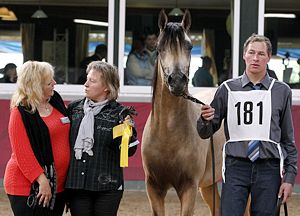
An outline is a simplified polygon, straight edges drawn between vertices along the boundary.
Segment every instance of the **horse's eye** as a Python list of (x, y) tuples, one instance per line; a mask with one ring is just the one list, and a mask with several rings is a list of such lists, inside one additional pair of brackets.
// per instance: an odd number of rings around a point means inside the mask
[(193, 46), (191, 43), (188, 43), (187, 45), (187, 49), (192, 50)]
[(184, 46), (186, 50), (190, 50), (194, 47), (193, 46), (189, 41), (185, 41)]

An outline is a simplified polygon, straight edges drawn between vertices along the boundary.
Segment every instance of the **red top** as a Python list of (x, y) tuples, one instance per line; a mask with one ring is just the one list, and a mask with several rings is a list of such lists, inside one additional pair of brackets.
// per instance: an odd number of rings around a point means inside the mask
[[(7, 164), (4, 177), (4, 187), (7, 194), (13, 195), (28, 196), (30, 192), (31, 183), (44, 171), (35, 157), (28, 138), (26, 130), (24, 126), (20, 112), (17, 108), (12, 108), (8, 128), (9, 135), (12, 151), (11, 157)], [(70, 123), (63, 124), (60, 119), (64, 116), (57, 110), (54, 107), (52, 113), (48, 116), (42, 118), (48, 128), (50, 135), (55, 166), (57, 178), (57, 192), (62, 192), (63, 190), (69, 164), (70, 156), (69, 133)]]

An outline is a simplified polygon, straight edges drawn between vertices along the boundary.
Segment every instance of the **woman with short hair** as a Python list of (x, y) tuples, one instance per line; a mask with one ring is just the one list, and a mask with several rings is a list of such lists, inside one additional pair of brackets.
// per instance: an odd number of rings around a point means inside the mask
[[(72, 216), (116, 216), (122, 196), (124, 188), (123, 169), (120, 165), (121, 137), (114, 138), (113, 128), (117, 126), (125, 121), (129, 121), (132, 127), (133, 123), (130, 117), (133, 111), (126, 107), (115, 101), (118, 97), (119, 87), (119, 78), (117, 68), (105, 62), (99, 61), (94, 61), (89, 64), (87, 68), (87, 80), (84, 85), (85, 94), (85, 98), (72, 102), (68, 107), (68, 111), (71, 122), (70, 138), (71, 148), (71, 160), (66, 185), (68, 192), (70, 208)], [(133, 134), (129, 140), (128, 147), (128, 156), (132, 156), (136, 151), (138, 142), (136, 138), (136, 132), (133, 126)]]

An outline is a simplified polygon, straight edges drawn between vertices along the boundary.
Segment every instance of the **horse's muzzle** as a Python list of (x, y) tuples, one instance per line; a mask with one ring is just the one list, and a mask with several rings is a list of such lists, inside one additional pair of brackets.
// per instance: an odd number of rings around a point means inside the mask
[(170, 93), (176, 96), (180, 96), (183, 95), (186, 89), (188, 81), (188, 79), (186, 75), (180, 72), (176, 72), (178, 73), (171, 73), (167, 78), (167, 83), (169, 87)]

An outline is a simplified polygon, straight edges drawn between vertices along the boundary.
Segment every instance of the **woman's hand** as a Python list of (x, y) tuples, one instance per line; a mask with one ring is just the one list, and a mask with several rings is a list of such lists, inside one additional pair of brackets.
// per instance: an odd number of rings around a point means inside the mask
[(130, 115), (127, 115), (124, 120), (125, 123), (125, 121), (132, 127), (134, 127), (134, 122)]
[(43, 205), (43, 207), (44, 207), (48, 206), (52, 196), (51, 189), (49, 182), (44, 173), (42, 173), (37, 179), (38, 184), (39, 182), (39, 192), (37, 196), (37, 197), (39, 201), (39, 205)]

